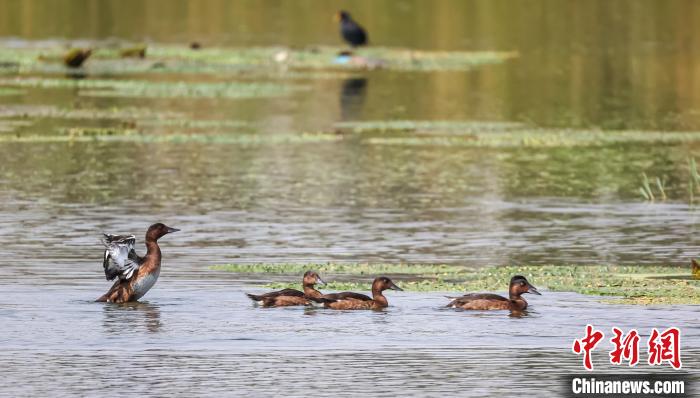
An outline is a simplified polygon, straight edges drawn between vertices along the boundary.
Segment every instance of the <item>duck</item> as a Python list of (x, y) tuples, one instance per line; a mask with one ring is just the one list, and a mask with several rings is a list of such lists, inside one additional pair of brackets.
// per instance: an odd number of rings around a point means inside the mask
[(388, 307), (388, 301), (382, 292), (388, 289), (404, 291), (387, 277), (381, 276), (374, 279), (371, 290), (372, 292), (372, 297), (363, 294), (351, 292), (343, 292), (332, 294), (326, 294), (322, 297), (334, 300), (334, 301), (324, 303), (324, 307), (337, 310), (379, 310)]
[(251, 300), (265, 307), (273, 307), (296, 306), (302, 305), (307, 306), (317, 303), (321, 304), (335, 300), (331, 299), (325, 298), (323, 294), (314, 288), (316, 284), (324, 285), (325, 283), (316, 271), (306, 271), (303, 276), (302, 280), (303, 292), (298, 290), (289, 288), (277, 291), (270, 292), (260, 295), (245, 293)]
[(523, 293), (529, 293), (541, 295), (537, 289), (527, 281), (525, 277), (521, 275), (516, 275), (511, 278), (509, 289), (509, 299), (499, 295), (486, 293), (472, 293), (456, 298), (449, 298), (453, 300), (446, 307), (470, 310), (501, 310), (522, 311), (526, 309), (528, 305), (527, 301), (522, 296)]
[(77, 68), (81, 66), (88, 59), (92, 53), (92, 49), (85, 49), (73, 48), (68, 51), (64, 56), (63, 61), (66, 66), (72, 68)]
[(159, 277), (162, 257), (160, 248), (157, 240), (166, 235), (181, 230), (169, 227), (162, 223), (156, 223), (149, 227), (145, 236), (145, 241), (147, 252), (144, 257), (138, 256), (134, 250), (136, 239), (134, 235), (120, 235), (104, 234), (102, 242), (105, 247), (103, 265), (106, 281), (116, 280), (108, 292), (95, 301), (99, 302), (122, 303), (137, 301), (147, 293), (154, 285)]
[(340, 32), (343, 39), (354, 48), (360, 46), (367, 44), (368, 40), (368, 36), (364, 28), (354, 21), (351, 16), (347, 11), (342, 10), (337, 12), (335, 17), (336, 21), (340, 23)]

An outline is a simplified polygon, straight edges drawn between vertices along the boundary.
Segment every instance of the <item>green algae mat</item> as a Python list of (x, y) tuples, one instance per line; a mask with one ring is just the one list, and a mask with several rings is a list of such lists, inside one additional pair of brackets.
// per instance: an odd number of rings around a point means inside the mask
[[(329, 69), (348, 70), (381, 69), (405, 71), (465, 70), (483, 65), (502, 63), (519, 56), (514, 51), (427, 51), (401, 48), (371, 47), (359, 49), (349, 56), (338, 56), (346, 47), (312, 46), (301, 48), (275, 47), (247, 47), (235, 48), (213, 47), (192, 49), (185, 45), (150, 44), (139, 47), (144, 53), (144, 57), (129, 57), (129, 49), (124, 43), (92, 43), (92, 56), (85, 61), (83, 69), (92, 73), (103, 74), (148, 73), (196, 73), (236, 72), (265, 69)], [(60, 73), (68, 70), (63, 64), (63, 57), (70, 50), (64, 46), (3, 46), (0, 42), (0, 73), (24, 74), (29, 73)]]
[[(565, 291), (607, 297), (609, 302), (644, 305), (700, 304), (700, 279), (695, 279), (689, 267), (635, 266), (577, 266), (569, 265), (489, 267), (477, 269), (448, 265), (414, 264), (345, 264), (326, 263), (322, 264), (229, 264), (211, 266), (213, 270), (242, 273), (271, 273), (289, 276), (289, 282), (268, 284), (270, 288), (298, 287), (301, 276), (306, 270), (317, 270), (328, 284), (325, 288), (332, 290), (369, 290), (371, 279), (378, 275), (398, 276), (402, 288), (408, 291), (467, 292), (492, 291), (500, 292), (507, 291), (508, 282), (513, 275), (524, 275), (536, 287), (551, 291)], [(361, 281), (351, 281), (354, 277)]]

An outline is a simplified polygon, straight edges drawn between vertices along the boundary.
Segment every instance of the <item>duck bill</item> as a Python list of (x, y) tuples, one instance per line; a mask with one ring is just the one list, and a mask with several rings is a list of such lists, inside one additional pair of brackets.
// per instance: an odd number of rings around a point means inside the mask
[(167, 233), (172, 233), (180, 231), (180, 229), (168, 227), (167, 229)]
[(540, 295), (542, 294), (532, 285), (528, 283), (528, 292), (533, 294)]
[(399, 287), (395, 284), (392, 281), (389, 287), (389, 289), (390, 289), (398, 291), (403, 291), (403, 289)]
[(341, 21), (341, 16), (340, 12), (336, 12), (338, 13), (335, 13), (333, 17), (333, 21), (337, 23)]
[(326, 282), (321, 279), (321, 278), (317, 276), (316, 279), (316, 284), (322, 285), (326, 285)]

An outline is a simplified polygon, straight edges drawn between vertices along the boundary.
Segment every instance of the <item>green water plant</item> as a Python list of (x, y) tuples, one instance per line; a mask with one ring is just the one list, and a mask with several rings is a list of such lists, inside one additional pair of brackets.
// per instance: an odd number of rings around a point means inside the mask
[(0, 79), (0, 86), (41, 88), (52, 89), (68, 88), (81, 90), (78, 94), (83, 96), (112, 97), (170, 98), (176, 97), (197, 98), (248, 98), (287, 95), (296, 90), (302, 89), (304, 87), (278, 83), (244, 82), (189, 82), (185, 81), (167, 82), (143, 80), (87, 79), (66, 79), (33, 77), (31, 78), (6, 78)]
[(525, 275), (536, 286), (553, 291), (565, 291), (606, 297), (609, 302), (648, 305), (655, 304), (700, 304), (700, 281), (692, 279), (689, 267), (665, 266), (566, 265), (512, 266), (475, 268), (438, 264), (329, 264), (229, 264), (212, 266), (212, 270), (256, 274), (261, 273), (278, 274), (287, 281), (267, 284), (271, 288), (294, 287), (298, 285), (298, 276), (306, 270), (313, 269), (325, 274), (329, 290), (369, 290), (371, 279), (377, 275), (384, 274), (401, 281), (401, 287), (408, 291), (468, 292), (481, 291), (503, 292), (511, 276), (517, 274)]

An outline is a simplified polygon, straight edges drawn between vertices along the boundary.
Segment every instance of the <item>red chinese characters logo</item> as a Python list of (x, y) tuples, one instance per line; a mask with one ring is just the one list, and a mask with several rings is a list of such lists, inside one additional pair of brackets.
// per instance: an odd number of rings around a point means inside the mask
[(602, 332), (593, 329), (593, 325), (586, 325), (586, 335), (583, 339), (574, 341), (572, 349), (574, 353), (579, 355), (583, 353), (583, 363), (585, 368), (590, 371), (593, 370), (591, 355), (591, 353), (599, 342), (603, 339), (604, 335)]
[(651, 335), (648, 341), (648, 351), (649, 355), (648, 362), (650, 366), (659, 365), (666, 361), (675, 369), (680, 369), (682, 366), (680, 355), (680, 329), (673, 327), (666, 330), (660, 334), (656, 328), (652, 329)]
[(639, 336), (637, 330), (633, 329), (623, 339), (624, 333), (619, 328), (613, 327), (612, 329), (615, 336), (611, 340), (615, 347), (615, 349), (610, 352), (610, 361), (612, 364), (619, 365), (622, 363), (623, 359), (627, 361), (629, 366), (632, 367), (638, 363), (639, 359)]
[[(647, 342), (648, 348), (648, 364), (652, 366), (668, 363), (676, 370), (682, 367), (680, 351), (680, 329), (672, 327), (660, 333), (656, 328), (652, 329), (650, 336)], [(614, 348), (609, 353), (610, 364), (619, 365), (626, 361), (631, 368), (639, 363), (639, 346), (640, 336), (636, 329), (632, 329), (626, 334), (619, 328), (613, 326), (612, 331), (614, 335), (610, 340)], [(572, 349), (575, 354), (579, 355), (583, 354), (583, 367), (589, 371), (593, 370), (592, 359), (592, 352), (604, 337), (604, 332), (594, 329), (592, 325), (586, 325), (586, 335), (581, 339), (574, 340)]]

